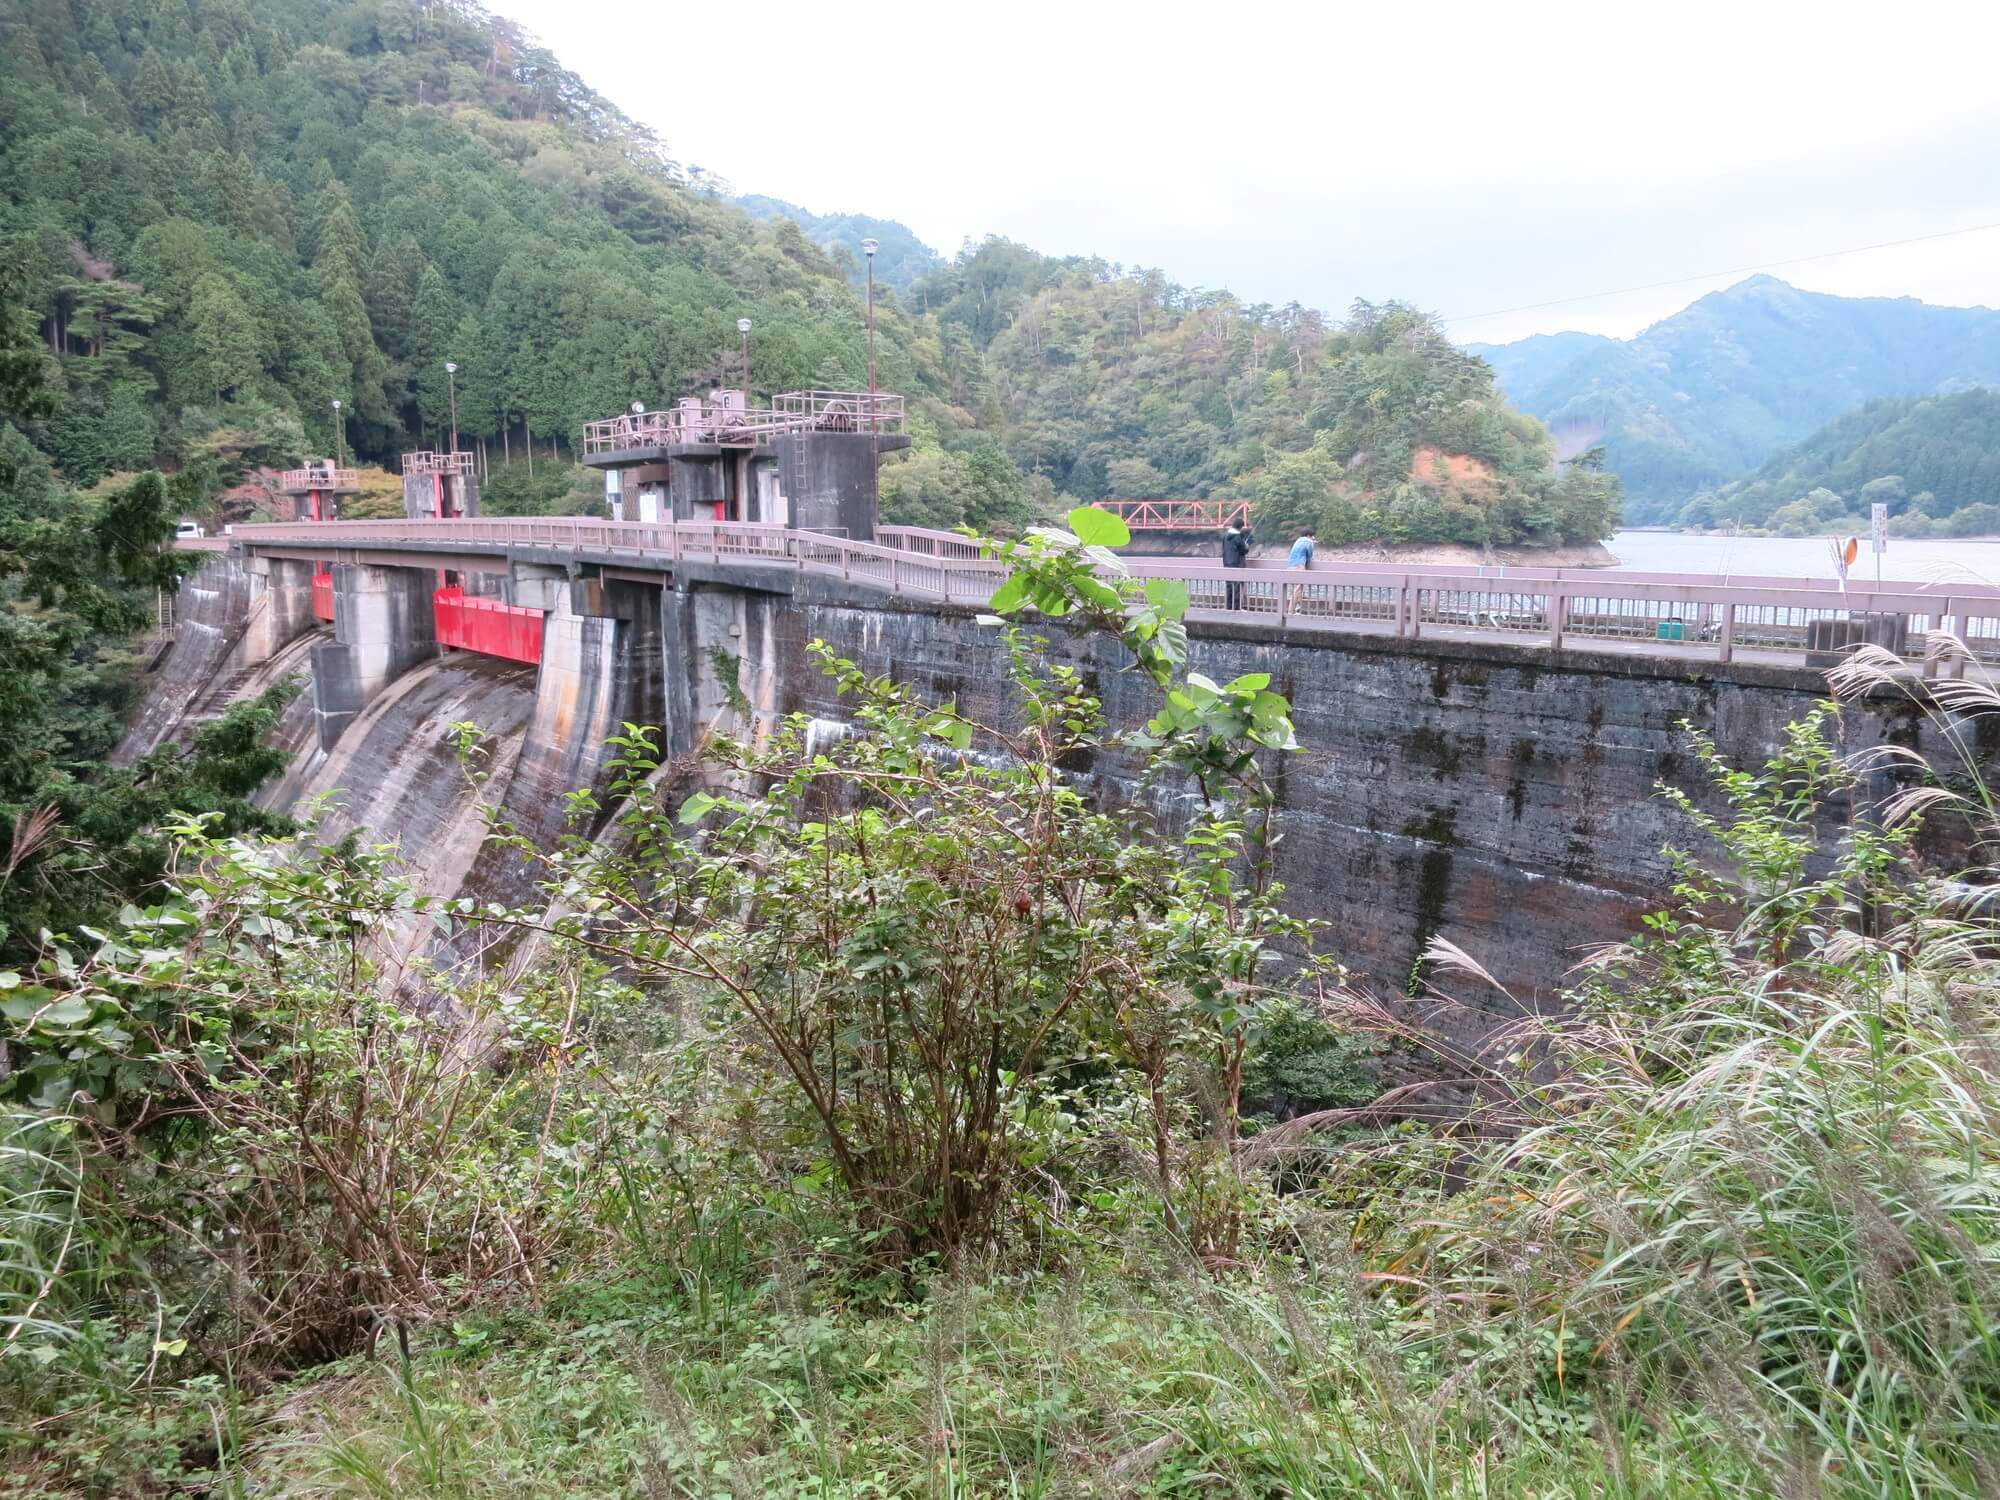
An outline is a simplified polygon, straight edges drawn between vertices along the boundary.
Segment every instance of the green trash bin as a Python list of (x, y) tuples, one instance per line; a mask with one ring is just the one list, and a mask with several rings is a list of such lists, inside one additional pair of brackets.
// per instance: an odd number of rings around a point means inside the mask
[(1663, 641), (1685, 641), (1685, 623), (1679, 620), (1668, 620), (1657, 623), (1656, 639)]

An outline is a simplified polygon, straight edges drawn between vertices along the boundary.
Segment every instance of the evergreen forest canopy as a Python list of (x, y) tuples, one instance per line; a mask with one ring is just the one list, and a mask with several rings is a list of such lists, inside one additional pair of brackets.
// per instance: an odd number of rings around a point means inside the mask
[[(441, 439), (450, 418), (445, 360), (455, 359), (460, 434), (499, 446), (573, 436), (582, 420), (726, 379), (735, 368), (737, 316), (755, 319), (760, 386), (859, 381), (866, 370), (860, 305), (835, 267), (786, 222), (766, 227), (699, 194), (660, 144), (508, 25), (469, 5), (261, 0), (37, 1), (9, 29), (0, 121), (8, 194), (0, 229), (25, 263), (27, 297), (61, 370), (61, 402), (44, 435), (47, 453), (70, 481), (206, 455), (269, 463), (334, 449), (331, 400), (348, 403), (348, 450), (378, 461)], [(883, 328), (884, 382), (920, 385), (899, 321)]]
[(1694, 497), (1678, 514), (1681, 525), (1762, 527), (1781, 535), (1817, 535), (1865, 531), (1874, 502), (1887, 505), (1892, 533), (1902, 537), (2000, 535), (2000, 390), (1980, 389), (1943, 396), (1888, 398), (1873, 401), (1832, 421), (1806, 440), (1780, 452), (1744, 480)]
[[(57, 374), (55, 411), (26, 429), (54, 472), (73, 485), (159, 465), (213, 464), (219, 480), (334, 449), (333, 399), (350, 414), (340, 442), (366, 462), (440, 442), (451, 415), (445, 360), (457, 361), (457, 428), (497, 465), (524, 449), (570, 444), (583, 421), (738, 379), (737, 317), (752, 318), (755, 389), (860, 385), (867, 371), (864, 320), (848, 241), (885, 222), (840, 215), (801, 227), (789, 206), (753, 199), (769, 223), (749, 216), (510, 24), (464, 2), (277, 0), (35, 0), (15, 8), (0, 79), (1, 233)], [(1557, 541), (1602, 535), (1615, 519), (1615, 485), (1554, 475), (1548, 442), (1416, 313), (1360, 307), (1353, 338), (1310, 309), (1261, 307), (1092, 260), (1051, 258), (993, 239), (897, 292), (895, 284), (935, 264), (905, 230), (878, 307), (880, 380), (912, 397), (916, 446), (883, 476), (885, 514), (910, 523), (1014, 528), (1076, 499), (1271, 492), (1274, 522), (1318, 517), (1337, 534), (1415, 541)], [(565, 464), (494, 486), (495, 509), (569, 509), (589, 492)], [(1386, 310), (1403, 348), (1380, 347)]]
[[(1728, 484), (1771, 477), (1758, 470), (1786, 445), (1806, 441), (1825, 424), (1876, 398), (1945, 395), (2000, 382), (2000, 311), (1930, 306), (1912, 298), (1845, 298), (1799, 290), (1762, 274), (1705, 297), (1627, 341), (1577, 333), (1536, 336), (1503, 346), (1467, 346), (1492, 362), (1509, 399), (1549, 424), (1567, 452), (1600, 444), (1632, 497), (1629, 519), (1638, 524), (1673, 522), (1692, 497)], [(1952, 505), (2000, 501), (2000, 492), (1988, 492)]]

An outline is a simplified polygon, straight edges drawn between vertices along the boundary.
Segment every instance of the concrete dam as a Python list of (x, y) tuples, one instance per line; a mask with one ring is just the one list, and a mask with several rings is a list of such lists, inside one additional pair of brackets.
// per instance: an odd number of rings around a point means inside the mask
[[(690, 751), (710, 725), (754, 734), (795, 712), (837, 724), (844, 709), (805, 651), (812, 640), (990, 720), (1008, 718), (997, 630), (976, 619), (998, 572), (960, 537), (885, 527), (865, 541), (765, 522), (700, 522), (678, 515), (666, 522), (424, 520), (241, 527), (184, 587), (177, 629), (125, 749), (135, 755), (291, 674), (310, 679), (278, 731), (296, 759), (265, 799), (285, 811), (329, 795), (328, 834), (357, 829), (399, 846), (415, 878), (434, 892), (513, 902), (533, 896), (530, 872), (486, 837), (482, 797), (541, 840), (562, 832), (566, 792), (603, 784), (607, 739), (627, 721), (659, 726), (667, 753)], [(1735, 764), (1759, 764), (1826, 691), (1818, 653), (1893, 618), (1899, 644), (1946, 626), (1979, 640), (1980, 599), (1910, 591), (1839, 595), (1811, 582), (1738, 584), (1450, 570), (1228, 570), (1178, 559), (1134, 559), (1134, 567), (1189, 583), (1192, 667), (1218, 679), (1265, 671), (1293, 704), (1302, 752), (1276, 758), (1280, 869), (1294, 909), (1329, 922), (1328, 950), (1382, 990), (1400, 993), (1428, 939), (1441, 934), (1469, 951), (1521, 1000), (1550, 1000), (1565, 970), (1592, 946), (1626, 937), (1666, 893), (1665, 845), (1694, 837), (1655, 789), (1662, 780), (1706, 797), (1680, 725), (1704, 728)], [(1053, 657), (1076, 664), (1116, 725), (1135, 725), (1155, 711), (1152, 690), (1115, 643), (1041, 623)], [(535, 617), (537, 660), (439, 641), (463, 601)], [(1929, 723), (1902, 697), (1848, 707), (1840, 728), (1848, 749), (1888, 741), (1928, 751)], [(486, 731), (483, 787), (467, 780), (449, 726), (470, 720)], [(1096, 796), (1132, 796), (1133, 769), (1108, 756), (1086, 770)], [(1219, 609), (1226, 586), (1245, 589), (1245, 608)], [(410, 933), (408, 957), (422, 955), (429, 933)]]

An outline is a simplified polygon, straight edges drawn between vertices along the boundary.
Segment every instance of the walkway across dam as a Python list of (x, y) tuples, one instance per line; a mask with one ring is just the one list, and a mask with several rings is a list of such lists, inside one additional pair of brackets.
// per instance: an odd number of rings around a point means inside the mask
[[(1180, 580), (1189, 590), (1192, 619), (1255, 619), (1304, 636), (1328, 630), (1404, 638), (1501, 639), (1523, 644), (1664, 655), (1697, 661), (1825, 666), (1856, 643), (1871, 641), (1932, 673), (1962, 671), (1964, 657), (2000, 661), (2000, 588), (1959, 582), (1865, 585), (1828, 579), (1748, 578), (1717, 582), (1713, 577), (1580, 568), (1548, 569), (1334, 562), (1297, 571), (1269, 561), (1239, 569), (1179, 558), (1137, 556), (1121, 559), (1134, 578)], [(580, 564), (647, 575), (671, 574), (693, 564), (763, 574), (785, 570), (828, 576), (903, 598), (967, 605), (985, 604), (1005, 570), (961, 534), (884, 526), (874, 542), (768, 524), (620, 522), (578, 518), (483, 519), (317, 522), (236, 527), (232, 536), (195, 541), (202, 550), (239, 549), (252, 556), (505, 574), (515, 562)]]

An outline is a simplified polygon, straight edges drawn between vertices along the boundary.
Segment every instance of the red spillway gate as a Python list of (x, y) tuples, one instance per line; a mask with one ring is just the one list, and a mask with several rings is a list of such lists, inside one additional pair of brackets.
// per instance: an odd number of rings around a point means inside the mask
[(435, 590), (434, 601), (437, 641), (443, 646), (482, 653), (536, 665), (541, 659), (544, 616), (540, 610), (509, 605), (497, 599), (466, 595), (461, 586), (449, 585)]
[(313, 615), (320, 620), (331, 622), (335, 617), (333, 582), (331, 572), (319, 571), (314, 573), (311, 583), (311, 606)]

